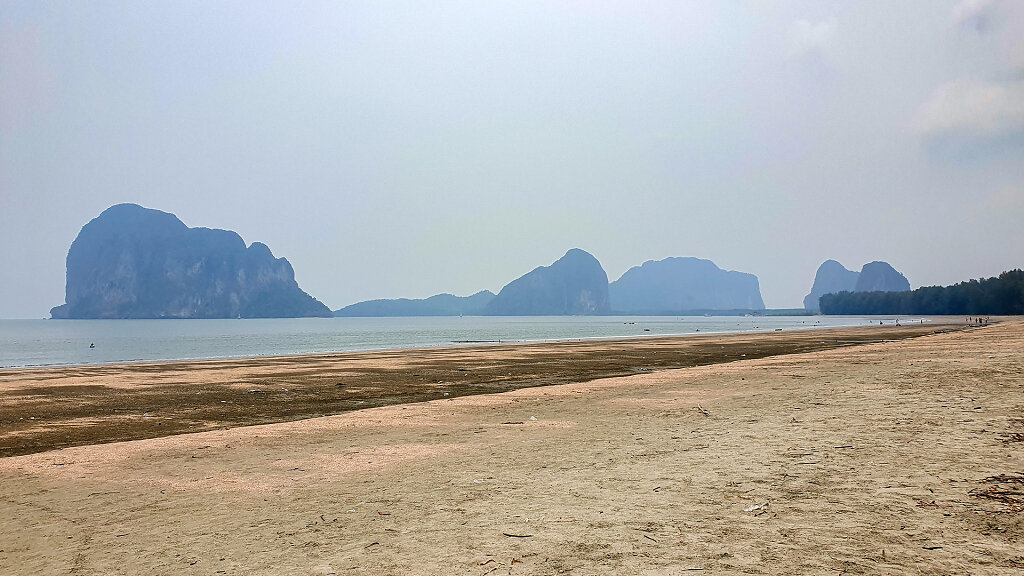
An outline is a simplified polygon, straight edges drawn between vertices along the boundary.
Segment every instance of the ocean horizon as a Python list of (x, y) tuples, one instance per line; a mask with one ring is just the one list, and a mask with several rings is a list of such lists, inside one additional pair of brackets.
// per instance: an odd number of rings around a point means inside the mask
[(692, 317), (634, 316), (467, 316), (463, 317), (386, 317), (350, 318), (96, 320), (0, 320), (0, 368), (16, 368), (246, 358), (475, 345), (689, 335), (858, 326), (893, 321), (869, 317), (793, 316), (696, 316)]

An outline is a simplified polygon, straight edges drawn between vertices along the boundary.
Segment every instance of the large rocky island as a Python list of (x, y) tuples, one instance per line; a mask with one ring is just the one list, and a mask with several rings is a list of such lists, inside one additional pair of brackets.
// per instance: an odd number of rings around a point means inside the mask
[(853, 292), (903, 292), (911, 290), (910, 284), (906, 277), (886, 262), (874, 261), (863, 266)]
[(842, 264), (835, 260), (829, 259), (822, 263), (817, 270), (815, 276), (810, 293), (804, 299), (803, 303), (806, 310), (813, 312), (820, 312), (819, 301), (822, 295), (847, 291), (853, 291), (857, 284), (859, 273), (845, 268)]
[(290, 264), (285, 258), (275, 258), (267, 246), (256, 241), (247, 247), (238, 233), (225, 230), (188, 227), (172, 214), (131, 204), (120, 204), (109, 208), (84, 226), (72, 244), (67, 256), (66, 303), (50, 310), (52, 318), (95, 319), (141, 318), (249, 318), (331, 316), (329, 308), (300, 289)]
[(910, 290), (910, 284), (906, 277), (886, 262), (874, 261), (864, 265), (859, 273), (847, 269), (836, 260), (827, 260), (818, 267), (810, 293), (804, 298), (804, 308), (808, 311), (816, 313), (820, 311), (820, 297), (826, 294), (835, 294), (845, 292), (902, 292)]
[(606, 273), (596, 258), (581, 249), (572, 249), (551, 265), (539, 267), (506, 285), (497, 296), (486, 290), (464, 297), (440, 294), (424, 299), (386, 299), (360, 302), (335, 311), (334, 316), (355, 317), (486, 315), (503, 316), (628, 314), (673, 315), (685, 312), (757, 312), (765, 309), (757, 277), (751, 274), (721, 269), (709, 260), (694, 258), (668, 258), (658, 261), (650, 261), (630, 269), (616, 282), (609, 284)]
[(617, 312), (635, 314), (676, 314), (696, 311), (761, 310), (765, 308), (759, 289), (759, 283), (756, 275), (740, 272), (723, 270), (709, 260), (690, 257), (682, 258), (677, 257), (645, 262), (628, 270), (616, 281), (609, 286), (609, 290), (612, 308)]
[(588, 253), (579, 249), (571, 249), (561, 258), (549, 266), (539, 267), (509, 283), (487, 305), (484, 312), (489, 315), (519, 316), (528, 315), (579, 315), (606, 314), (610, 312), (610, 307), (607, 275), (598, 260)]

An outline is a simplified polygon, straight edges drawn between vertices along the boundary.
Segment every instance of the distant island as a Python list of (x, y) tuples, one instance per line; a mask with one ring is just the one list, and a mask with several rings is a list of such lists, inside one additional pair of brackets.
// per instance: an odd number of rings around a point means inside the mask
[(690, 257), (677, 258), (649, 261), (629, 269), (616, 281), (609, 285), (612, 308), (617, 312), (633, 314), (678, 314), (699, 310), (740, 310), (759, 311), (765, 308), (759, 289), (759, 282), (754, 274), (723, 270), (709, 260)]
[(859, 273), (847, 269), (835, 260), (827, 260), (818, 267), (810, 293), (804, 299), (804, 307), (807, 311), (817, 313), (821, 310), (819, 302), (823, 295), (844, 292), (904, 292), (910, 290), (910, 284), (906, 277), (886, 262), (874, 261), (864, 265)]
[(911, 289), (910, 283), (904, 275), (896, 270), (887, 262), (875, 261), (864, 265), (858, 277), (854, 292), (905, 292)]
[(607, 276), (597, 259), (587, 252), (576, 248), (570, 250), (561, 258), (550, 265), (539, 267), (509, 283), (487, 304), (484, 313), (488, 315), (514, 316), (519, 315), (571, 315), (606, 314), (610, 312), (610, 307)]
[(1024, 271), (1016, 269), (1002, 273), (997, 277), (968, 281), (945, 287), (939, 286), (922, 287), (912, 291), (894, 292), (890, 291), (844, 292), (823, 295), (820, 300), (822, 312), (826, 314), (845, 315), (872, 315), (881, 314), (904, 315), (1017, 315), (1024, 314)]
[(650, 261), (630, 269), (617, 281), (609, 283), (606, 272), (595, 257), (582, 249), (574, 248), (549, 266), (541, 266), (507, 284), (497, 295), (485, 290), (468, 297), (440, 294), (424, 299), (404, 299), (372, 300), (356, 303), (336, 311), (334, 316), (433, 316), (478, 315), (512, 316), (523, 315), (592, 315), (625, 314), (669, 315), (718, 313), (731, 315), (766, 312), (755, 274), (723, 270), (709, 260), (687, 257)]
[(67, 255), (66, 303), (51, 309), (51, 317), (57, 319), (174, 318), (228, 318), (329, 317), (332, 313), (326, 306), (300, 289), (294, 278), (292, 266), (286, 259), (274, 257), (269, 247), (259, 242), (247, 246), (237, 233), (226, 230), (188, 227), (172, 214), (131, 204), (119, 204), (109, 208), (84, 226), (72, 244)]
[(836, 260), (829, 259), (822, 263), (817, 270), (815, 276), (810, 293), (804, 299), (804, 309), (816, 313), (820, 311), (819, 301), (822, 295), (847, 291), (853, 291), (859, 277), (859, 273), (846, 268)]
[(482, 315), (487, 305), (495, 296), (491, 291), (484, 290), (470, 296), (461, 297), (446, 293), (435, 295), (425, 299), (380, 299), (361, 302), (336, 310), (333, 316), (340, 317), (389, 317), (412, 316), (441, 316)]
[[(289, 261), (275, 257), (268, 246), (256, 241), (247, 246), (237, 233), (226, 230), (188, 227), (172, 214), (131, 204), (118, 204), (107, 209), (84, 226), (67, 252), (66, 303), (51, 309), (51, 318), (217, 318), (467, 316), (633, 315), (754, 314), (800, 313), (793, 310), (766, 310), (756, 275), (723, 269), (710, 260), (692, 257), (671, 257), (634, 266), (611, 284), (600, 262), (590, 253), (575, 247), (549, 265), (536, 268), (505, 285), (496, 295), (485, 289), (466, 297), (445, 293), (421, 299), (381, 299), (359, 302), (333, 311), (298, 287)], [(911, 292), (907, 278), (884, 261), (869, 262), (857, 273), (830, 259), (819, 266), (810, 292), (804, 300), (805, 313), (856, 314), (903, 313), (907, 310), (967, 310), (958, 303), (963, 288), (948, 287), (948, 304), (935, 304), (937, 287), (931, 287), (927, 305), (916, 290), (913, 296), (892, 296)]]

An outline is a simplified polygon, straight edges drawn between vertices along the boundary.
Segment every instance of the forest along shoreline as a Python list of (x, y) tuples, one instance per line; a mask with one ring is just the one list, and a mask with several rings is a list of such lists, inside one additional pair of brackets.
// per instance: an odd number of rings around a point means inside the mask
[(546, 385), (584, 382), (603, 378), (837, 348), (887, 340), (899, 340), (964, 328), (963, 320), (941, 319), (907, 326), (880, 326), (661, 338), (542, 343), (286, 357), (92, 366), (14, 369), (0, 371), (0, 458), (77, 446), (151, 438), (209, 430), (307, 419), (367, 408), (500, 392)]

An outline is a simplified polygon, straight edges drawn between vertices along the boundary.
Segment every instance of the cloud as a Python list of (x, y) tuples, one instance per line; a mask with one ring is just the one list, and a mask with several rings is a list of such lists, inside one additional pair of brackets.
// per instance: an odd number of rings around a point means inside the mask
[(793, 24), (790, 31), (790, 57), (798, 58), (806, 55), (819, 54), (826, 49), (834, 34), (835, 25), (833, 21), (812, 22), (802, 19)]
[(958, 138), (974, 140), (990, 140), (1024, 133), (1024, 80), (1014, 80), (998, 82), (968, 79), (963, 79), (938, 87), (919, 109), (914, 125), (919, 132), (927, 137), (938, 138)]
[(973, 30), (980, 34), (986, 33), (991, 27), (996, 18), (997, 0), (963, 0), (954, 7), (953, 14), (953, 19), (956, 26), (962, 29)]

